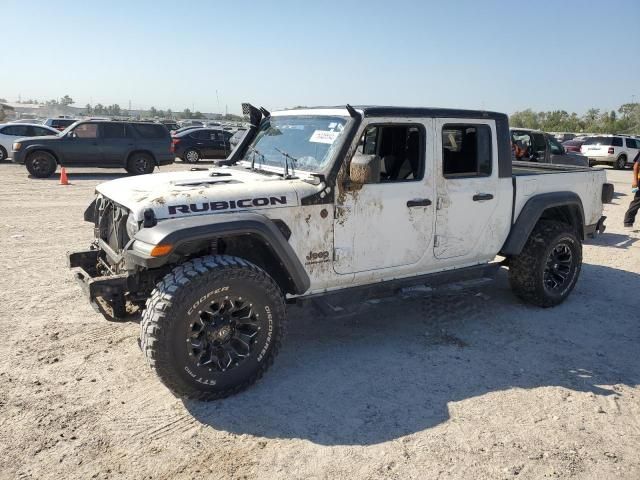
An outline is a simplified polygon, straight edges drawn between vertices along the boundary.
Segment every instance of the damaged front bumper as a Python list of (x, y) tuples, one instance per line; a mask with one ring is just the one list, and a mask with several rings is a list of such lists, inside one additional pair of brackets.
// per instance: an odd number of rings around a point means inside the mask
[(97, 267), (100, 250), (88, 250), (84, 251), (72, 252), (67, 253), (67, 266), (72, 269), (76, 280), (80, 285), (83, 291), (89, 298), (91, 305), (99, 312), (105, 314), (104, 307), (100, 302), (101, 298), (112, 310), (112, 315), (115, 319), (126, 317), (126, 293), (132, 290), (132, 277), (129, 273), (104, 276), (99, 276)]

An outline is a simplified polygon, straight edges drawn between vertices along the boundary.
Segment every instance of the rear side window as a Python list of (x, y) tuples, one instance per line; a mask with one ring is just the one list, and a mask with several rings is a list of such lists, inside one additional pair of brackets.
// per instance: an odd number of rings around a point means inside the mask
[(627, 147), (627, 148), (631, 148), (635, 149), (639, 147), (638, 146), (636, 140), (628, 138), (626, 139), (625, 139)]
[(30, 127), (25, 125), (13, 125), (4, 128), (1, 133), (5, 135), (16, 136), (27, 136)]
[(103, 138), (108, 138), (112, 139), (117, 138), (127, 138), (125, 124), (117, 123), (103, 123), (102, 126), (102, 134)]
[(584, 145), (598, 145), (609, 146), (622, 147), (622, 138), (618, 137), (591, 137), (585, 141)]
[(140, 137), (148, 139), (162, 139), (168, 136), (169, 134), (168, 130), (162, 125), (158, 124), (137, 124), (133, 123), (135, 124), (131, 124), (132, 127)]
[(443, 126), (442, 132), (443, 158), (443, 173), (445, 178), (490, 176), (492, 172), (492, 141), (491, 130), (488, 125), (474, 125), (448, 124)]

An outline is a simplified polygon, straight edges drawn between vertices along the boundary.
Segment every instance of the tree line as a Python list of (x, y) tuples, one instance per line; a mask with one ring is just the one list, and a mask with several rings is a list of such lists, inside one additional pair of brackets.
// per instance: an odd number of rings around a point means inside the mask
[(591, 108), (582, 116), (562, 110), (536, 112), (531, 109), (516, 112), (510, 116), (510, 126), (515, 127), (535, 129), (552, 132), (601, 133), (611, 134), (615, 133), (624, 134), (640, 134), (640, 103), (628, 103), (620, 106), (617, 110), (605, 111), (595, 108)]

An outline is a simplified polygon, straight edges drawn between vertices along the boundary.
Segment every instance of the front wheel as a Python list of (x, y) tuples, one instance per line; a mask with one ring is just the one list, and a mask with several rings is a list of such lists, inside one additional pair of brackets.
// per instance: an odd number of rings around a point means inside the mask
[(549, 307), (557, 305), (564, 301), (574, 288), (580, 273), (582, 261), (582, 246), (572, 226), (562, 222), (546, 220), (542, 220), (535, 227), (520, 254), (511, 258), (509, 264), (509, 279), (512, 290), (519, 298), (528, 303), (543, 307)]
[(7, 159), (8, 157), (7, 151), (3, 148), (5, 147), (0, 146), (0, 161), (3, 161)]
[(40, 178), (47, 178), (51, 176), (55, 173), (57, 166), (56, 160), (50, 153), (42, 151), (37, 151), (30, 154), (26, 160), (25, 165), (28, 171), (33, 177)]
[(177, 267), (156, 285), (142, 315), (141, 328), (141, 345), (147, 361), (165, 385), (178, 395), (203, 400), (219, 399), (241, 391), (259, 379), (273, 362), (284, 334), (286, 318), (283, 293), (273, 279), (264, 271), (255, 265), (240, 258), (229, 256), (206, 256), (191, 260)]
[(156, 165), (151, 156), (145, 153), (134, 153), (127, 162), (127, 171), (132, 175), (144, 175), (148, 173), (152, 173), (156, 166)]

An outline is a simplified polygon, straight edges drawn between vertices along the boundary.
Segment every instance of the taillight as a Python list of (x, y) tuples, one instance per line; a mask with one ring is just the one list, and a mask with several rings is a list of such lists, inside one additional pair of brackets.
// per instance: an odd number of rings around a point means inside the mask
[(180, 143), (180, 139), (173, 138), (172, 141), (171, 145), (170, 150), (171, 153), (175, 153), (175, 149), (176, 145)]
[(608, 152), (609, 155), (614, 154), (614, 149), (613, 147), (609, 147)]

